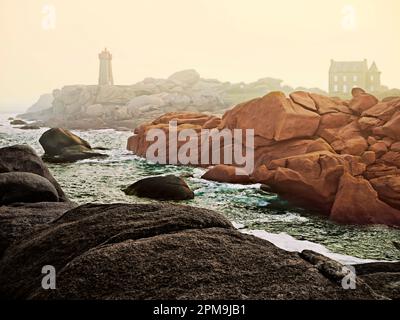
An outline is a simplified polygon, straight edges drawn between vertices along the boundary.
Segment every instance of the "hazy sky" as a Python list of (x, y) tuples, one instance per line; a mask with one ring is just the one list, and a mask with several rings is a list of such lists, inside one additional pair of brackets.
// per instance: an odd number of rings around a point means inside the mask
[(327, 89), (327, 75), (331, 57), (337, 60), (375, 60), (383, 73), (382, 82), (391, 87), (400, 87), (400, 0), (394, 0), (112, 0), (0, 0), (0, 111), (24, 109), (35, 101), (39, 95), (68, 84), (96, 84), (98, 75), (98, 53), (106, 46), (113, 54), (114, 77), (116, 84), (132, 84), (146, 77), (165, 77), (178, 70), (194, 68), (204, 77), (236, 82), (242, 81), (249, 82), (264, 77), (278, 77), (293, 86), (315, 86)]

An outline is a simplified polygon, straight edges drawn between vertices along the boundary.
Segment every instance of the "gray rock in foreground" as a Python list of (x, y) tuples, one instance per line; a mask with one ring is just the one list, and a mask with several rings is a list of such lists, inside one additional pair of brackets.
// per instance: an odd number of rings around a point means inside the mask
[(182, 178), (172, 175), (168, 175), (166, 176), (157, 176), (145, 178), (138, 181), (128, 187), (123, 191), (128, 195), (135, 195), (139, 197), (144, 197), (161, 200), (185, 200), (194, 198), (194, 194), (193, 192)]
[[(157, 203), (153, 204), (123, 204), (101, 205), (89, 204), (70, 210), (59, 218), (10, 246), (0, 263), (0, 296), (10, 298), (35, 299), (374, 299), (379, 297), (361, 281), (355, 290), (345, 290), (335, 282), (328, 280), (318, 269), (295, 253), (286, 252), (264, 240), (235, 231), (227, 219), (212, 211), (191, 207)], [(53, 265), (57, 271), (57, 289), (46, 291), (41, 288), (41, 268), (45, 265)]]
[(400, 300), (400, 262), (376, 262), (374, 263), (369, 263), (356, 265), (355, 267), (357, 275), (375, 291), (391, 299)]
[(20, 202), (28, 203), (45, 202), (58, 202), (58, 195), (57, 191), (50, 181), (43, 177), (34, 173), (22, 172), (10, 172), (6, 173), (0, 173), (0, 205), (5, 205)]
[(63, 191), (58, 183), (51, 174), (47, 167), (42, 160), (36, 153), (32, 148), (26, 145), (16, 145), (7, 147), (0, 148), (0, 173), (15, 172), (26, 172), (35, 174), (43, 177), (49, 181), (53, 185), (57, 191), (59, 199), (59, 201), (67, 201), (67, 198)]
[(76, 206), (76, 204), (69, 202), (42, 202), (40, 203), (34, 203), (30, 204), (24, 203), (18, 203), (6, 206), (0, 206), (0, 258), (8, 246), (15, 241), (32, 232), (61, 216), (62, 214)]

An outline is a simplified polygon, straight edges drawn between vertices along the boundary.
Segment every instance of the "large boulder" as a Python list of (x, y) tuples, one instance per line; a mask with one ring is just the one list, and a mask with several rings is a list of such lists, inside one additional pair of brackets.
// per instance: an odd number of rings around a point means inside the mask
[(177, 72), (171, 75), (168, 79), (168, 80), (176, 83), (181, 85), (192, 86), (197, 83), (200, 79), (200, 76), (198, 72), (192, 69), (187, 69), (189, 70), (185, 70)]
[(24, 172), (33, 173), (37, 175), (41, 176), (48, 180), (54, 186), (57, 191), (58, 197), (60, 201), (67, 201), (67, 198), (57, 181), (54, 178), (42, 160), (31, 147), (24, 145), (17, 145), (1, 148), (0, 149), (0, 173), (15, 172)]
[(107, 156), (93, 151), (89, 143), (68, 130), (60, 128), (52, 128), (41, 135), (39, 141), (45, 151), (43, 159), (49, 162), (71, 162), (96, 157), (102, 157)]
[(400, 226), (400, 211), (393, 208), (379, 199), (377, 193), (368, 181), (361, 177), (354, 177), (347, 173), (342, 176), (331, 212), (330, 217), (332, 220), (340, 223), (353, 224), (383, 224), (391, 226)]
[(350, 102), (349, 104), (349, 108), (354, 112), (357, 114), (361, 114), (365, 111), (377, 104), (379, 102), (377, 98), (372, 95), (365, 93), (359, 93), (361, 94), (356, 94)]
[(128, 195), (134, 195), (140, 197), (144, 197), (156, 199), (161, 200), (185, 200), (194, 198), (194, 194), (193, 192), (182, 178), (171, 175), (165, 176), (158, 176), (141, 179), (128, 187), (123, 191)]
[(400, 139), (400, 112), (396, 112), (393, 116), (382, 128), (384, 134), (389, 137), (397, 141), (399, 141)]
[(221, 126), (231, 129), (254, 129), (255, 136), (260, 136), (272, 140), (279, 141), (297, 138), (313, 137), (318, 129), (320, 118), (319, 114), (308, 109), (288, 98), (281, 92), (273, 92), (263, 97), (239, 105), (224, 114)]
[(127, 106), (128, 106), (129, 110), (133, 111), (136, 109), (146, 106), (150, 106), (154, 107), (159, 108), (165, 104), (165, 103), (161, 97), (157, 95), (142, 95), (140, 96), (134, 97), (134, 98), (130, 100)]
[(54, 186), (45, 178), (37, 174), (25, 172), (9, 172), (7, 173), (0, 173), (0, 205), (4, 205), (21, 202), (27, 203), (44, 202), (58, 202), (58, 193)]
[(369, 181), (374, 189), (376, 190), (380, 199), (391, 206), (395, 208), (400, 210), (400, 175), (387, 175), (375, 178), (369, 180)]
[(202, 177), (202, 179), (220, 182), (232, 183), (243, 184), (248, 184), (252, 182), (247, 172), (243, 169), (232, 166), (224, 165), (217, 165), (207, 171)]
[(0, 206), (0, 257), (2, 256), (5, 250), (10, 244), (19, 239), (60, 217), (62, 214), (76, 206), (76, 204), (69, 202), (41, 202), (39, 203), (19, 203), (8, 205), (4, 205)]
[[(206, 144), (219, 136), (223, 130), (254, 130), (254, 146), (247, 145), (242, 132), (242, 142), (247, 152), (252, 151), (255, 171), (249, 173), (251, 181), (268, 185), (270, 189), (292, 204), (329, 217), (339, 222), (358, 223), (378, 223), (393, 225), (398, 225), (397, 214), (399, 192), (394, 182), (400, 174), (400, 128), (400, 98), (386, 99), (380, 103), (377, 98), (356, 87), (352, 92), (353, 98), (349, 101), (325, 96), (321, 94), (298, 91), (291, 93), (288, 98), (283, 92), (272, 92), (260, 98), (256, 98), (240, 104), (225, 112), (222, 118), (209, 119), (204, 123), (207, 117), (192, 117), (168, 113), (146, 124), (139, 126), (128, 142), (128, 149), (141, 156), (150, 158), (154, 156), (147, 152), (153, 143), (146, 140), (146, 136), (150, 129), (161, 129), (167, 134), (169, 130), (168, 121), (172, 119), (177, 120), (178, 126), (177, 131), (190, 128), (200, 143), (196, 154), (199, 161), (190, 164), (207, 167), (211, 164), (215, 166), (204, 177), (211, 180), (233, 183), (247, 181), (246, 177), (236, 176), (234, 166), (241, 167), (240, 162), (225, 155), (234, 144), (229, 142), (215, 147)], [(372, 198), (373, 204), (371, 208), (378, 210), (374, 215), (362, 204), (354, 203), (345, 197), (346, 189), (355, 197), (362, 199), (362, 195), (354, 192), (354, 185), (360, 185)], [(168, 146), (177, 144), (179, 151), (180, 141), (171, 141), (167, 139), (167, 147), (161, 153), (162, 163), (172, 163), (169, 158)], [(206, 162), (202, 156), (206, 152), (206, 156), (212, 155), (212, 161)], [(214, 127), (216, 134), (202, 131)], [(352, 180), (346, 175), (346, 179), (341, 177), (346, 173), (357, 180)], [(379, 198), (374, 194), (373, 186), (378, 192)], [(386, 176), (395, 176), (386, 181)], [(344, 214), (347, 208), (350, 214)], [(361, 217), (357, 221), (357, 213)]]
[[(166, 204), (123, 204), (101, 205), (88, 204), (69, 211), (47, 226), (18, 241), (8, 248), (0, 264), (0, 297), (19, 299), (162, 299), (318, 299), (376, 299), (377, 295), (362, 282), (357, 282), (356, 290), (345, 290), (338, 284), (325, 277), (318, 269), (295, 253), (284, 251), (264, 240), (240, 233), (222, 216), (209, 210)], [(57, 273), (57, 290), (43, 290), (41, 286), (43, 276), (40, 271), (45, 264), (54, 266)]]
[(278, 193), (280, 196), (294, 205), (307, 208), (307, 209), (328, 215), (334, 202), (340, 180), (345, 171), (350, 172), (355, 175), (363, 174), (367, 166), (356, 157), (336, 155), (326, 151), (321, 151), (274, 160), (267, 165), (260, 165), (252, 175), (253, 181), (270, 186), (273, 192)]

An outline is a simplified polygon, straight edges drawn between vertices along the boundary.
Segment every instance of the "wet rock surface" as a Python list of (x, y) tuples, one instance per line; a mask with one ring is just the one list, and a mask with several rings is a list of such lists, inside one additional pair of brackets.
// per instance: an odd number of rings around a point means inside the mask
[[(72, 209), (53, 221), (14, 243), (6, 251), (0, 262), (0, 293), (2, 297), (26, 299), (378, 299), (378, 295), (361, 282), (355, 290), (346, 290), (326, 277), (312, 264), (303, 259), (296, 253), (292, 253), (279, 249), (267, 241), (237, 232), (227, 219), (212, 211), (190, 207), (167, 204), (121, 204), (103, 205), (89, 204)], [(57, 271), (57, 290), (43, 290), (41, 286), (41, 269), (43, 265), (53, 265)]]

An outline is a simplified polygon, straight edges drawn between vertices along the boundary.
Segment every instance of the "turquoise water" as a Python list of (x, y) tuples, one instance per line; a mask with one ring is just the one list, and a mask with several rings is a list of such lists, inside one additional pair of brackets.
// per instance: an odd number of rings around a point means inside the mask
[[(322, 244), (335, 253), (344, 254), (366, 259), (393, 260), (400, 260), (400, 251), (393, 246), (393, 241), (400, 241), (400, 230), (392, 229), (384, 226), (362, 227), (337, 225), (321, 217), (313, 216), (302, 210), (285, 211), (269, 208), (271, 201), (277, 200), (276, 196), (260, 191), (258, 185), (250, 186), (231, 185), (206, 181), (200, 178), (204, 170), (197, 168), (181, 166), (163, 166), (151, 163), (135, 156), (126, 150), (126, 142), (131, 133), (111, 130), (99, 130), (95, 131), (72, 131), (90, 142), (93, 147), (99, 146), (111, 149), (103, 152), (110, 156), (104, 159), (94, 159), (81, 161), (73, 164), (48, 164), (50, 170), (70, 199), (81, 204), (89, 202), (107, 203), (124, 202), (135, 203), (149, 201), (131, 196), (127, 196), (120, 190), (143, 177), (168, 173), (185, 176), (185, 180), (195, 192), (195, 199), (182, 202), (189, 205), (213, 209), (222, 213), (234, 222), (242, 224), (246, 229), (258, 229), (273, 233), (286, 233), (300, 240), (306, 240)], [(29, 144), (40, 154), (44, 153), (37, 140), (46, 129), (34, 130), (23, 130), (11, 127), (8, 123), (7, 119), (10, 115), (0, 115), (0, 147), (16, 144)]]

